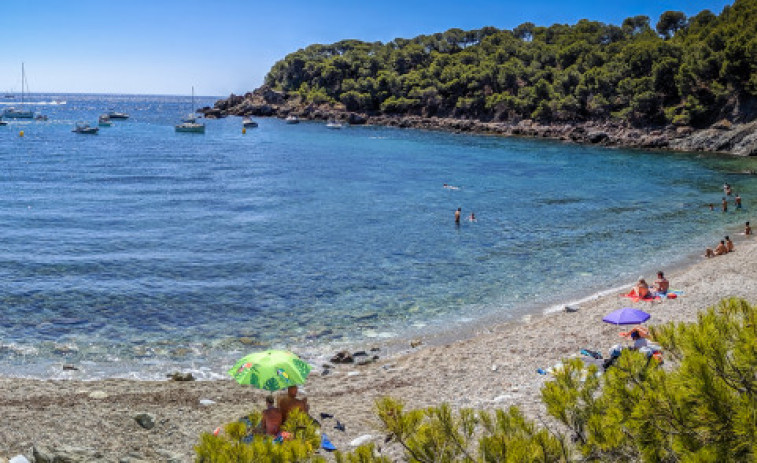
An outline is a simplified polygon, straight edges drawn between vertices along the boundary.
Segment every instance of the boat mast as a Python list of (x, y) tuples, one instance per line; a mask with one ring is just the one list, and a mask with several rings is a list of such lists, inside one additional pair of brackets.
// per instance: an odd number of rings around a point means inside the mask
[(24, 101), (24, 83), (25, 77), (24, 64), (22, 61), (22, 73), (21, 92), (21, 104), (23, 107)]

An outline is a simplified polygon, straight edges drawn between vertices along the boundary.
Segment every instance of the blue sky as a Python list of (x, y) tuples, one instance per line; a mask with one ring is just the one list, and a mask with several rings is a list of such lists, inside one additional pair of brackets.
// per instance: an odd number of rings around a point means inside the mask
[(712, 0), (627, 1), (599, 0), (532, 0), (526, 1), (496, 0), (452, 0), (319, 1), (179, 0), (70, 0), (3, 0), (0, 10), (0, 93), (20, 90), (20, 62), (25, 63), (29, 88), (34, 92), (188, 94), (194, 85), (197, 94), (219, 96), (248, 91), (260, 85), (269, 68), (286, 54), (313, 43), (330, 43), (346, 38), (385, 42), (397, 37), (410, 38), (418, 35), (444, 31), (450, 28), (475, 29), (485, 26), (510, 29), (528, 20), (542, 26), (557, 23), (572, 24), (583, 18), (618, 24), (627, 16), (650, 15), (653, 25), (664, 10), (680, 10), (691, 16), (707, 8), (717, 14), (732, 1)]

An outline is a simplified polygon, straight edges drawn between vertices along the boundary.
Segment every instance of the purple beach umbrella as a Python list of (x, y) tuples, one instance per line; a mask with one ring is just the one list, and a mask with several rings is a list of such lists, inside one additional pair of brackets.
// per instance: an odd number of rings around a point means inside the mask
[(650, 318), (650, 314), (637, 309), (626, 307), (612, 312), (603, 318), (603, 321), (609, 323), (618, 325), (637, 324), (643, 323)]

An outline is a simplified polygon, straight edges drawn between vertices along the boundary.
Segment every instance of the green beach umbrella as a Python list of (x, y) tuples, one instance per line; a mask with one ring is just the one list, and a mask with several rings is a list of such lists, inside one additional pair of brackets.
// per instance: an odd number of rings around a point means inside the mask
[(272, 392), (296, 385), (303, 385), (312, 367), (291, 352), (276, 350), (266, 350), (266, 351), (249, 354), (239, 360), (228, 372), (239, 384), (248, 385)]

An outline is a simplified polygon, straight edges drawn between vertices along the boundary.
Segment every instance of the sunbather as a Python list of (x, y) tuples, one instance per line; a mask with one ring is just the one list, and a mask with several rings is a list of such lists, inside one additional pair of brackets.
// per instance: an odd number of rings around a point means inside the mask
[(664, 295), (668, 293), (669, 287), (669, 281), (664, 277), (664, 273), (661, 271), (657, 271), (657, 278), (653, 286), (654, 292), (658, 295)]
[(309, 406), (307, 402), (307, 398), (303, 399), (299, 399), (296, 397), (298, 390), (297, 386), (290, 386), (287, 390), (287, 395), (280, 395), (278, 399), (278, 404), (282, 414), (283, 422), (286, 422), (288, 415), (292, 409), (296, 408), (307, 414), (309, 410)]
[(649, 296), (649, 286), (644, 278), (639, 278), (638, 282), (634, 287), (632, 291), (633, 295), (641, 299), (645, 298)]
[(262, 413), (262, 417), (260, 426), (265, 433), (272, 436), (277, 436), (280, 431), (280, 427), (283, 422), (283, 416), (281, 410), (274, 406), (274, 400), (273, 396), (266, 396), (266, 402), (267, 408)]

